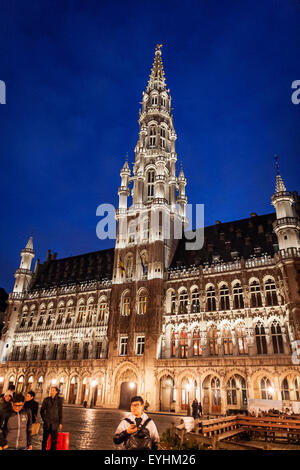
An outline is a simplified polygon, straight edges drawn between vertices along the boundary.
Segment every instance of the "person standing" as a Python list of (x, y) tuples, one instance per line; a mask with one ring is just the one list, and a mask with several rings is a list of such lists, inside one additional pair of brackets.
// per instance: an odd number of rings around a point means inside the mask
[(38, 408), (39, 406), (38, 402), (34, 400), (35, 396), (35, 392), (33, 391), (29, 391), (26, 395), (25, 400), (24, 409), (29, 409), (31, 410), (32, 418), (32, 423), (36, 423), (37, 416), (38, 412)]
[(197, 398), (194, 398), (193, 402), (192, 403), (192, 416), (195, 420), (197, 418), (199, 410), (199, 406)]
[(10, 391), (8, 391), (4, 393), (3, 400), (0, 404), (0, 420), (2, 415), (6, 414), (7, 411), (11, 410), (12, 392)]
[(47, 443), (49, 435), (51, 435), (51, 450), (56, 450), (57, 439), (58, 431), (61, 431), (62, 427), (62, 422), (63, 414), (62, 409), (63, 399), (59, 395), (59, 389), (56, 387), (50, 387), (50, 396), (44, 399), (42, 404), (40, 413), (43, 421), (43, 431), (42, 450), (46, 450)]
[(198, 411), (199, 417), (202, 417), (202, 406), (200, 400), (199, 402)]
[(131, 413), (124, 419), (122, 419), (116, 430), (113, 438), (113, 442), (118, 445), (123, 443), (124, 449), (129, 450), (133, 449), (138, 450), (157, 450), (160, 439), (156, 426), (152, 419), (144, 412), (144, 402), (142, 396), (136, 396), (131, 398)]
[(24, 409), (24, 396), (19, 393), (15, 393), (11, 403), (11, 409), (6, 412), (1, 418), (0, 426), (2, 430), (3, 437), (7, 446), (7, 450), (32, 450), (31, 437), (32, 422), (31, 411)]

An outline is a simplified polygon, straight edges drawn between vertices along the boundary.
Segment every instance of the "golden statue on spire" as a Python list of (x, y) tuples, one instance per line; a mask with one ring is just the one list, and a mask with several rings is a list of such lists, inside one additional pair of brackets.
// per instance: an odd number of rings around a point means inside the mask
[(156, 47), (156, 51), (159, 51), (162, 47), (164, 45), (160, 44), (157, 44)]

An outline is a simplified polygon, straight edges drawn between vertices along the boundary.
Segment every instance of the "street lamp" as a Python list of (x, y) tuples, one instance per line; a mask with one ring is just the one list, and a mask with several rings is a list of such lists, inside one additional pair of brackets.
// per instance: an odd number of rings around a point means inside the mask
[(269, 388), (268, 386), (268, 391), (270, 395), (273, 395), (274, 391), (274, 389), (271, 385)]
[(55, 386), (57, 382), (57, 378), (56, 380), (55, 378), (51, 380), (52, 385)]
[(135, 383), (134, 382), (130, 382), (129, 385), (130, 389), (134, 389), (135, 385)]

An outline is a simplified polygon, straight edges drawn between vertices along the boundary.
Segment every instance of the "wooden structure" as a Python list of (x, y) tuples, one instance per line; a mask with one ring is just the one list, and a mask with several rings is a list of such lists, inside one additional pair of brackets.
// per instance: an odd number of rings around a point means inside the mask
[[(272, 416), (256, 417), (239, 415), (235, 416), (231, 416), (204, 420), (197, 422), (193, 431), (188, 433), (184, 431), (184, 425), (182, 424), (176, 428), (176, 432), (182, 443), (184, 439), (191, 441), (210, 446), (214, 449), (224, 448), (231, 449), (257, 449), (258, 447), (251, 443), (251, 439), (264, 439), (265, 442), (286, 442), (289, 444), (300, 444), (300, 421), (299, 417), (292, 417), (285, 415), (277, 417)], [(266, 444), (265, 448), (269, 447)], [(242, 440), (247, 442), (240, 442)]]

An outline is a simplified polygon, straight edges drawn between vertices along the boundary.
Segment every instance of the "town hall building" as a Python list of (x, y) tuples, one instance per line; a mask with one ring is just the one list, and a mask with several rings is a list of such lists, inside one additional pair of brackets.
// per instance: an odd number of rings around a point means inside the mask
[(201, 401), (204, 413), (222, 414), (230, 410), (246, 410), (251, 400), (261, 400), (262, 404), (280, 403), (285, 408), (297, 409), (300, 404), (300, 360), (297, 347), (300, 335), (300, 199), (296, 191), (288, 191), (278, 170), (271, 202), (276, 212), (263, 215), (251, 214), (249, 218), (204, 227), (204, 245), (199, 249), (187, 249), (186, 179), (182, 168), (178, 169), (176, 149), (176, 134), (173, 121), (170, 91), (167, 87), (162, 60), (161, 45), (157, 45), (148, 85), (142, 95), (142, 107), (139, 114), (139, 132), (133, 168), (125, 161), (120, 173), (119, 206), (116, 211), (117, 235), (114, 248), (60, 259), (49, 250), (45, 262), (32, 264), (35, 254), (31, 236), (21, 254), (21, 263), (15, 274), (15, 285), (9, 296), (0, 349), (0, 393), (13, 384), (18, 391), (35, 390), (38, 401), (48, 395), (51, 384), (58, 386), (67, 404), (81, 404), (85, 401), (96, 406), (127, 409), (131, 395), (140, 394), (150, 403), (150, 411), (186, 410), (194, 397)]

